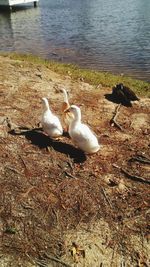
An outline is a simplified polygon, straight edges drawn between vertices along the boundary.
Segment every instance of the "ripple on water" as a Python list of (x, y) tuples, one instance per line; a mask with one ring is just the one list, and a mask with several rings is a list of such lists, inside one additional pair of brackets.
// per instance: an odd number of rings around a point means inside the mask
[(7, 51), (28, 52), (50, 59), (54, 59), (66, 62), (71, 62), (79, 65), (83, 67), (109, 71), (122, 74), (122, 73), (145, 80), (150, 81), (150, 18), (149, 14), (150, 10), (150, 0), (141, 1), (133, 0), (119, 1), (109, 0), (105, 1), (101, 0), (88, 0), (84, 1), (80, 0), (75, 1), (73, 0), (68, 1), (62, 0), (42, 0), (37, 8), (29, 7), (15, 9), (14, 12), (0, 12), (0, 51)]

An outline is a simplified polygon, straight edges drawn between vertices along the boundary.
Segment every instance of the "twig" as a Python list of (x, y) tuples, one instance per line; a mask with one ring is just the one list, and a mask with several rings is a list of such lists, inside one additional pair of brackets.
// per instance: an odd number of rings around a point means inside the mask
[(40, 127), (34, 127), (36, 128), (25, 126), (23, 125), (19, 126), (14, 123), (13, 123), (11, 119), (7, 117), (7, 118), (4, 119), (4, 121), (6, 121), (7, 126), (9, 129), (10, 130), (9, 133), (12, 133), (17, 135), (26, 133), (30, 131), (38, 131), (40, 130), (41, 132), (42, 128)]
[(129, 178), (133, 180), (138, 182), (142, 182), (145, 183), (150, 184), (150, 180), (147, 180), (142, 177), (130, 174), (128, 171), (122, 168), (121, 169), (122, 174), (123, 173)]
[(122, 131), (123, 131), (123, 129), (116, 120), (119, 113), (119, 112), (121, 105), (120, 103), (116, 108), (112, 118), (110, 121), (110, 124), (113, 125), (113, 124), (117, 127)]
[(31, 186), (25, 193), (21, 193), (20, 195), (22, 198), (26, 198), (32, 190), (36, 188), (36, 186)]
[(19, 172), (19, 171), (12, 167), (6, 166), (4, 167), (9, 170), (10, 170), (19, 175), (21, 175), (23, 174)]
[(30, 174), (25, 162), (21, 155), (19, 153), (19, 156), (23, 164), (24, 168), (24, 172), (25, 176), (29, 176), (29, 174)]
[(23, 164), (25, 169), (27, 169), (25, 162), (21, 155), (19, 153), (19, 156)]
[(47, 216), (50, 209), (50, 205), (51, 206), (49, 203), (46, 213), (45, 211), (45, 216), (44, 214), (43, 218), (44, 220)]
[(73, 164), (71, 160), (69, 159), (67, 162), (67, 163), (71, 170), (73, 170)]
[(36, 260), (36, 263), (41, 267), (47, 267), (48, 266), (47, 263), (43, 262), (39, 261), (41, 260)]
[(58, 213), (58, 209), (56, 212), (55, 209), (52, 209), (53, 212), (56, 218), (56, 225), (58, 225), (59, 218)]
[(115, 164), (112, 164), (113, 167), (117, 169), (121, 169), (121, 167), (114, 163)]
[(112, 208), (113, 208), (111, 203), (109, 199), (106, 194), (105, 190), (103, 188), (101, 189), (104, 196), (106, 200), (110, 206)]
[(75, 176), (71, 174), (66, 171), (63, 172), (67, 175), (66, 176), (76, 179), (78, 178), (76, 177)]
[(25, 132), (30, 130), (32, 129), (26, 126), (19, 126), (14, 123), (13, 123), (11, 119), (7, 117), (5, 120), (8, 128), (10, 129), (10, 132), (13, 132), (17, 134)]
[(7, 117), (6, 116), (5, 122), (6, 120), (7, 127), (11, 130), (13, 130), (18, 127), (16, 124), (12, 123), (11, 119)]
[(125, 267), (125, 262), (123, 261), (121, 261), (120, 267)]
[(63, 265), (63, 266), (70, 267), (72, 266), (70, 265), (67, 263), (66, 263), (58, 258), (55, 257), (50, 255), (45, 252), (44, 254), (47, 258), (51, 260), (59, 263)]
[(144, 235), (142, 231), (142, 228), (140, 226), (141, 239), (142, 247), (142, 251), (144, 251)]
[[(116, 247), (116, 243), (113, 248), (112, 257), (111, 258), (110, 267), (112, 267), (113, 262), (115, 253), (115, 248), (117, 251)], [(118, 245), (117, 246), (118, 248)]]
[(142, 163), (149, 164), (150, 164), (150, 159), (148, 157), (141, 155), (136, 155), (138, 156), (134, 156), (130, 159), (128, 160), (131, 161), (138, 161)]
[(25, 209), (29, 209), (33, 210), (33, 207), (30, 206), (23, 203), (21, 203), (21, 206)]
[(32, 259), (30, 255), (26, 252), (25, 251), (25, 256), (29, 259), (32, 264), (35, 265), (35, 260)]
[(31, 128), (24, 126), (18, 126), (12, 129), (9, 130), (11, 131), (7, 132), (15, 135), (24, 135), (29, 132), (40, 131), (41, 133), (42, 129), (41, 127), (39, 128)]

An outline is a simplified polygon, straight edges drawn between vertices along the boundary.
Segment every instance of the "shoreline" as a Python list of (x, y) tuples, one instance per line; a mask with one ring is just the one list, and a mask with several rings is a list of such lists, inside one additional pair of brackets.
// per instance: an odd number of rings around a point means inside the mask
[(119, 75), (104, 71), (105, 72), (90, 69), (82, 68), (76, 65), (68, 63), (63, 63), (51, 60), (41, 58), (41, 57), (33, 55), (34, 54), (10, 53), (0, 52), (0, 56), (7, 57), (11, 59), (25, 61), (35, 64), (40, 64), (45, 66), (55, 72), (62, 75), (66, 75), (70, 76), (71, 79), (76, 80), (80, 80), (88, 83), (96, 87), (101, 87), (99, 86), (108, 87), (112, 87), (116, 85), (118, 83), (122, 83), (134, 90), (135, 92), (141, 96), (143, 96), (150, 97), (150, 83), (146, 81), (136, 79), (129, 76)]

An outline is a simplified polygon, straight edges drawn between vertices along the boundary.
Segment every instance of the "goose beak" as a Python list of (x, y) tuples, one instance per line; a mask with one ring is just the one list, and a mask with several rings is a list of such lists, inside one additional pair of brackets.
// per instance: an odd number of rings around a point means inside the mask
[(70, 108), (69, 108), (65, 110), (64, 113), (69, 113), (70, 112)]

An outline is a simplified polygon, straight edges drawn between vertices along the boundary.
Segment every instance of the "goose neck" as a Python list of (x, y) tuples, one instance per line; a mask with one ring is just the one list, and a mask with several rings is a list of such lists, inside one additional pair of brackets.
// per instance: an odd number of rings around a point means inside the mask
[(45, 104), (44, 107), (44, 111), (49, 111), (50, 110), (49, 105)]
[(81, 113), (78, 109), (78, 111), (74, 113), (74, 121), (77, 122), (81, 122)]
[(68, 104), (69, 106), (68, 95), (67, 93), (66, 90), (63, 91), (64, 97), (64, 102)]
[(44, 111), (50, 111), (51, 113), (50, 109), (49, 104), (47, 99), (45, 99), (43, 103), (43, 107)]

